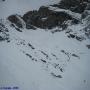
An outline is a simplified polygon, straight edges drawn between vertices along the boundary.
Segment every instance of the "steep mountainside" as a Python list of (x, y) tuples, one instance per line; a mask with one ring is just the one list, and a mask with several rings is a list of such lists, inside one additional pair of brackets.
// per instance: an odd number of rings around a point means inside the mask
[[(90, 65), (90, 16), (90, 2), (86, 0), (81, 1), (77, 0), (68, 0), (68, 2), (65, 0), (58, 0), (52, 3), (50, 2), (55, 0), (46, 0), (44, 3), (44, 0), (37, 1), (35, 0), (28, 2), (28, 0), (24, 0), (18, 4), (16, 4), (20, 6), (13, 7), (11, 11), (11, 7), (14, 3), (15, 2), (20, 2), (16, 0), (7, 0), (3, 2), (0, 2), (0, 8), (1, 6), (6, 6), (1, 8), (0, 9), (0, 11), (4, 10), (5, 13), (1, 13), (0, 26), (0, 89), (11, 88), (12, 90), (16, 87), (19, 90), (89, 90), (90, 88), (90, 77), (89, 79), (90, 73), (89, 69)], [(36, 8), (31, 9), (27, 6), (28, 7), (25, 6), (30, 4), (32, 2), (32, 6)], [(25, 2), (26, 3), (23, 7), (23, 2)], [(18, 11), (19, 10), (22, 13), (18, 13)], [(38, 4), (33, 4), (34, 2)], [(17, 7), (20, 8), (17, 10)], [(5, 16), (2, 15), (5, 14)], [(7, 12), (6, 10), (7, 7)]]

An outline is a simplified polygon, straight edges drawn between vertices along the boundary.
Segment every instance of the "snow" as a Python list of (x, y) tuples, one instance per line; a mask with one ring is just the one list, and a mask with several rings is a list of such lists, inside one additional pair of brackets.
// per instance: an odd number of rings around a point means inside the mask
[[(10, 42), (4, 41), (0, 41), (0, 87), (11, 86), (11, 87), (15, 86), (19, 87), (19, 90), (89, 90), (90, 88), (90, 77), (89, 79), (90, 73), (89, 69), (90, 67), (90, 50), (85, 46), (90, 43), (90, 39), (86, 38), (83, 31), (79, 31), (85, 27), (84, 24), (73, 25), (68, 27), (68, 29), (72, 29), (74, 31), (71, 33), (77, 33), (77, 35), (79, 35), (83, 36), (87, 39), (82, 41), (81, 42), (75, 39), (69, 38), (67, 36), (66, 31), (57, 32), (53, 34), (49, 29), (45, 30), (37, 28), (36, 30), (31, 30), (33, 29), (28, 30), (24, 28), (23, 30), (22, 28), (22, 32), (18, 32), (15, 28), (11, 27), (10, 28), (10, 23), (7, 21), (3, 22), (10, 32), (7, 32), (9, 35)], [(51, 0), (39, 0), (39, 2), (36, 1), (38, 0), (17, 0), (7, 0), (4, 2), (0, 2), (0, 11), (4, 11), (0, 14), (0, 18), (5, 18), (9, 15), (12, 14), (17, 13), (21, 15), (29, 10), (36, 9), (37, 9), (42, 5), (46, 5), (54, 3), (59, 1)], [(80, 18), (80, 14), (73, 13), (66, 10), (64, 11), (68, 13), (71, 15), (75, 16), (76, 18)], [(56, 11), (63, 11), (60, 9), (56, 9)], [(57, 28), (52, 29), (56, 31)], [(63, 77), (58, 77), (58, 75), (60, 75)], [(53, 73), (54, 75), (51, 74)]]
[[(0, 71), (0, 84), (3, 86), (18, 86), (20, 90), (89, 90), (90, 79), (89, 78), (90, 74), (89, 69), (89, 62), (90, 64), (89, 55), (90, 51), (83, 45), (88, 41), (86, 41), (83, 43), (82, 43), (78, 41), (67, 38), (67, 37), (64, 32), (57, 33), (53, 34), (49, 31), (45, 31), (41, 29), (33, 30), (28, 30), (24, 29), (23, 32), (19, 32), (7, 25), (7, 26), (9, 29), (10, 38), (11, 42), (10, 43), (4, 42), (0, 42), (0, 62), (1, 66)], [(61, 72), (53, 67), (54, 63), (58, 63), (63, 67), (64, 71), (65, 72)], [(62, 53), (59, 51), (64, 50), (69, 53), (70, 57), (70, 61), (68, 62), (67, 63), (68, 56), (63, 53)], [(38, 60), (36, 63), (36, 61), (32, 61), (29, 57), (24, 54), (28, 53)], [(40, 54), (40, 49), (49, 55), (49, 59), (45, 59), (47, 58), (41, 53)], [(62, 79), (54, 77), (51, 74), (52, 72), (56, 74), (57, 76), (58, 74), (62, 75)], [(27, 45), (28, 43), (32, 44), (35, 49), (36, 50), (33, 50), (29, 47)], [(46, 60), (48, 63), (45, 64), (40, 61), (41, 58)], [(55, 59), (56, 58), (52, 56), (51, 53), (54, 53), (59, 59), (59, 61)], [(70, 55), (74, 53), (76, 54), (81, 58), (77, 58)], [(21, 44), (22, 41), (25, 45)]]

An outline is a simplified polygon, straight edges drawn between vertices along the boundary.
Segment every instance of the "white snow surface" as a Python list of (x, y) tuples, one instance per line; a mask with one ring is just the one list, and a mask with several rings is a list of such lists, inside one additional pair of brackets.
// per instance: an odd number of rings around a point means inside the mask
[[(9, 32), (6, 32), (9, 34), (10, 42), (8, 42), (4, 41), (0, 42), (0, 87), (6, 87), (11, 86), (11, 87), (15, 86), (19, 87), (19, 90), (90, 90), (90, 69), (89, 71), (90, 65), (90, 49), (87, 48), (86, 45), (90, 44), (90, 39), (87, 39), (80, 42), (75, 39), (69, 38), (68, 38), (66, 33), (65, 35), (65, 31), (57, 32), (53, 34), (52, 34), (50, 30), (45, 30), (37, 28), (36, 30), (32, 30), (22, 29), (23, 32), (19, 32), (15, 29), (12, 27), (10, 27), (10, 23), (7, 23), (7, 21), (4, 22), (6, 28), (8, 28)], [(3, 11), (0, 15), (1, 18), (4, 18), (11, 14), (15, 13), (19, 13), (21, 14), (31, 9), (35, 9), (39, 8), (40, 5), (51, 4), (51, 1), (55, 1), (54, 3), (57, 1), (53, 0), (37, 0), (40, 1), (34, 0), (6, 0), (6, 2), (0, 2), (0, 11)], [(83, 32), (81, 31), (80, 31), (84, 26), (80, 24), (78, 25), (69, 26), (68, 30), (69, 29), (72, 29), (74, 33), (77, 33), (83, 36), (84, 36)], [(61, 76), (61, 78), (59, 77), (57, 76)], [(28, 5), (27, 7), (25, 6)]]
[[(23, 32), (19, 32), (14, 29), (7, 24), (8, 25), (6, 25), (9, 30), (10, 37), (10, 41), (9, 43), (5, 42), (0, 42), (0, 86), (18, 86), (19, 88), (19, 90), (89, 90), (90, 86), (90, 77), (89, 79), (90, 74), (89, 70), (90, 56), (90, 50), (86, 48), (85, 44), (90, 43), (88, 40), (81, 42), (80, 42), (76, 40), (67, 38), (65, 32), (61, 32), (53, 34), (49, 31), (45, 31), (41, 29), (33, 30), (28, 30), (24, 29)], [(61, 68), (62, 66), (63, 72), (60, 71), (58, 67), (53, 67), (58, 63)], [(52, 75), (53, 72), (56, 75), (61, 75), (62, 77), (63, 78), (59, 78)], [(29, 46), (28, 45), (29, 42), (35, 49), (33, 49)], [(40, 52), (42, 51), (48, 55), (48, 57), (42, 53)], [(74, 54), (78, 55), (78, 57), (75, 57), (71, 55)], [(61, 50), (65, 50), (66, 54), (61, 52)], [(41, 61), (41, 59), (46, 60), (46, 63)], [(31, 55), (32, 57), (32, 58), (31, 58), (27, 55)], [(34, 58), (34, 60), (31, 59), (33, 58)]]

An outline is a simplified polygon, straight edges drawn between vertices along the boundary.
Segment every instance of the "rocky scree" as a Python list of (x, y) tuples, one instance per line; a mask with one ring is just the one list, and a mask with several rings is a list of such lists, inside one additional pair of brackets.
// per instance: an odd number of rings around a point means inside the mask
[(9, 37), (8, 31), (9, 33), (8, 28), (6, 28), (1, 19), (0, 22), (0, 41), (5, 41), (10, 42)]

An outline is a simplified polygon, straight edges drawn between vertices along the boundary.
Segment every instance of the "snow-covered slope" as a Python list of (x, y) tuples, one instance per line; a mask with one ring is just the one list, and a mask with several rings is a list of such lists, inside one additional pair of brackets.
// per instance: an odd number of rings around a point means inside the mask
[[(9, 87), (13, 88), (14, 87), (18, 87), (18, 90), (89, 90), (90, 88), (90, 77), (89, 79), (90, 73), (89, 69), (90, 65), (90, 39), (83, 30), (87, 27), (86, 23), (87, 19), (81, 23), (74, 25), (68, 24), (68, 25), (67, 29), (63, 30), (61, 28), (57, 27), (49, 30), (50, 29), (45, 29), (36, 28), (36, 30), (23, 28), (19, 32), (14, 26), (13, 28), (12, 23), (5, 19), (4, 20), (0, 20), (0, 88)], [(70, 11), (66, 10), (63, 10), (68, 13), (74, 17), (80, 19), (81, 14), (74, 13)], [(7, 13), (9, 9), (6, 13), (6, 17), (10, 14), (14, 13), (14, 12)], [(59, 12), (61, 9), (56, 8), (55, 10)], [(12, 3), (17, 0), (12, 1), (10, 0)], [(44, 2), (46, 3), (48, 1), (50, 0), (48, 0)], [(15, 9), (15, 13), (18, 13), (17, 12)], [(43, 0), (41, 0), (42, 2), (44, 4)], [(24, 0), (26, 4), (26, 0)], [(20, 11), (22, 10), (24, 9), (20, 9)], [(52, 9), (54, 8), (49, 7)], [(8, 0), (5, 1), (8, 2)], [(89, 27), (88, 30), (89, 32)]]
[(86, 44), (90, 44), (88, 40), (81, 42), (80, 42), (76, 40), (67, 38), (65, 32), (61, 32), (53, 34), (49, 31), (45, 31), (40, 29), (38, 29), (34, 31), (33, 30), (27, 31), (25, 28), (22, 33), (15, 30), (15, 29), (7, 25), (7, 27), (9, 30), (9, 32), (8, 33), (10, 37), (9, 38), (10, 42), (4, 41), (0, 42), (0, 67), (0, 85), (3, 86), (17, 86), (22, 90), (61, 90), (89, 90), (90, 86), (89, 88), (90, 81), (89, 76), (90, 75), (89, 68), (90, 58), (89, 60), (90, 51), (86, 46)]

